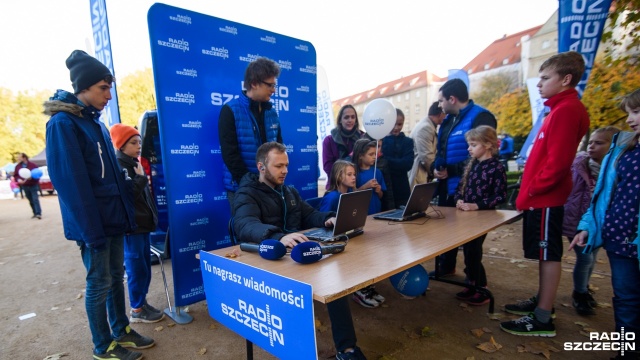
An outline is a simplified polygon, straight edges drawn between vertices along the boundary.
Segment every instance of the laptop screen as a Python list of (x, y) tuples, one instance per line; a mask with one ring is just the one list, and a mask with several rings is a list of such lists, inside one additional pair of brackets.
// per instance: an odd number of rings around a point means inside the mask
[(338, 235), (354, 230), (360, 229), (364, 227), (368, 213), (368, 209), (372, 194), (372, 189), (366, 189), (368, 190), (357, 191), (341, 194), (339, 201), (335, 224), (333, 234)]

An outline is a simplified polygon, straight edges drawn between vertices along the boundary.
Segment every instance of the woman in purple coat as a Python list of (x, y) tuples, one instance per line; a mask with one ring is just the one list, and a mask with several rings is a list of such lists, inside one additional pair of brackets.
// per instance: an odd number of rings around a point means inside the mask
[(323, 163), (323, 169), (329, 178), (333, 165), (337, 159), (344, 159), (350, 155), (353, 149), (355, 142), (363, 136), (364, 132), (359, 129), (360, 126), (357, 113), (355, 109), (352, 105), (344, 105), (339, 112), (336, 121), (336, 126), (323, 141), (322, 155)]

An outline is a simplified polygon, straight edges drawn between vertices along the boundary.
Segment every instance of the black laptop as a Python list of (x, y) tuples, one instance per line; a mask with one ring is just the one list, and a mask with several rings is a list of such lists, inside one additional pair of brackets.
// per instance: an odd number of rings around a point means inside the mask
[(431, 183), (420, 184), (416, 184), (412, 190), (412, 191), (406, 205), (403, 209), (398, 209), (380, 213), (373, 215), (374, 219), (402, 222), (412, 220), (426, 215), (426, 211), (430, 204), (436, 191), (438, 184), (437, 182), (429, 182)]
[(303, 233), (308, 239), (325, 242), (330, 241), (344, 241), (363, 233), (363, 229), (368, 215), (368, 210), (372, 194), (372, 190), (368, 189), (367, 190), (357, 191), (346, 193), (340, 195), (335, 223), (333, 228), (320, 228), (308, 231)]

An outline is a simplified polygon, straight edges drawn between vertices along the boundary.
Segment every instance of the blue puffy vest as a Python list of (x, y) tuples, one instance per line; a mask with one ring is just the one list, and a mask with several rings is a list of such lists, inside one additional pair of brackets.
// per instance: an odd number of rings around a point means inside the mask
[[(231, 109), (234, 115), (239, 150), (244, 163), (249, 171), (257, 174), (256, 161), (256, 155), (258, 147), (262, 145), (259, 127), (255, 118), (250, 109), (250, 104), (251, 100), (243, 93), (236, 99), (232, 100), (227, 104)], [(266, 136), (266, 142), (277, 141), (278, 130), (280, 126), (279, 118), (275, 109), (271, 108), (264, 111), (264, 117)], [(238, 183), (234, 181), (232, 176), (225, 164), (224, 167), (224, 184), (226, 189), (230, 191), (236, 191), (238, 187)]]
[[(480, 106), (474, 104), (460, 110), (458, 122), (453, 125), (447, 137), (447, 140), (445, 158), (447, 164), (455, 164), (467, 160), (469, 157), (468, 146), (465, 137), (466, 132), (471, 129), (475, 119), (480, 113), (489, 111)], [(461, 176), (454, 176), (447, 179), (447, 194), (450, 195), (454, 194), (458, 185)]]

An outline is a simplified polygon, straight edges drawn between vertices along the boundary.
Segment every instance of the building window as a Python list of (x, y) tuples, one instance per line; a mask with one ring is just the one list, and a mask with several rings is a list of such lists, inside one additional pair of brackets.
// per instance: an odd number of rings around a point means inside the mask
[(410, 94), (411, 93), (407, 92), (405, 94), (405, 100), (409, 100), (410, 98)]
[(484, 70), (488, 70), (490, 67), (490, 63), (489, 65), (488, 63), (484, 65)]
[(542, 43), (542, 49), (546, 49), (550, 47), (550, 41), (548, 40), (544, 40)]
[(418, 104), (416, 105), (415, 106), (415, 114), (419, 114), (420, 112), (420, 105)]
[(503, 65), (507, 65), (509, 63), (509, 59), (508, 58), (504, 58), (506, 59), (503, 59), (502, 63)]
[(419, 98), (420, 96), (420, 90), (416, 90), (415, 95), (416, 98)]

